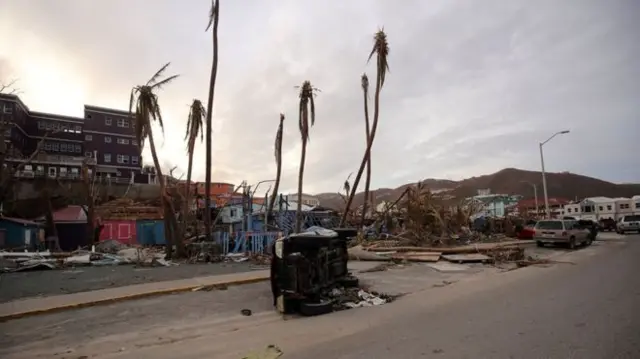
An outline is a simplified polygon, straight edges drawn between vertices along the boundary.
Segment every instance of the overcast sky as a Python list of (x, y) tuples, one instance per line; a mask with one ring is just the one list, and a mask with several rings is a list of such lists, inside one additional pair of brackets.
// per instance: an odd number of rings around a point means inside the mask
[[(640, 40), (640, 1), (594, 0), (485, 0), (481, 1), (295, 0), (222, 0), (220, 18), (220, 59), (214, 111), (213, 180), (235, 182), (246, 179), (253, 183), (275, 177), (273, 143), (280, 112), (285, 112), (283, 191), (295, 189), (299, 163), (300, 141), (297, 124), (297, 90), (293, 87), (307, 80), (323, 91), (316, 96), (317, 122), (310, 135), (305, 176), (305, 192), (337, 191), (348, 174), (356, 171), (365, 147), (364, 123), (360, 75), (366, 71), (374, 84), (375, 66), (366, 62), (377, 27), (384, 26), (390, 42), (389, 71), (381, 97), (380, 121), (373, 152), (373, 187), (393, 187), (425, 178), (461, 179), (510, 167), (540, 170), (538, 143), (559, 130), (572, 130), (544, 146), (547, 171), (572, 171), (617, 182), (640, 182)], [(205, 31), (210, 4), (209, 0), (0, 0), (0, 75), (3, 79), (18, 78), (23, 100), (33, 110), (83, 116), (83, 103), (126, 109), (131, 86), (145, 82), (164, 63), (171, 61), (169, 72), (182, 76), (158, 94), (165, 117), (165, 139), (159, 141), (161, 162), (186, 170), (186, 155), (183, 137), (190, 102), (197, 97), (206, 104), (212, 54), (211, 35)], [(194, 178), (204, 180), (204, 143), (195, 156)]]

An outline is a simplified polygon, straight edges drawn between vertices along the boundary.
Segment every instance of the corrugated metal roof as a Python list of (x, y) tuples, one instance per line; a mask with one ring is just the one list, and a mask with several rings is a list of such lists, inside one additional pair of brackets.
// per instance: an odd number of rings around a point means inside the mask
[(0, 220), (5, 220), (19, 224), (26, 225), (31, 225), (38, 226), (41, 225), (33, 221), (19, 218), (7, 217), (0, 217)]

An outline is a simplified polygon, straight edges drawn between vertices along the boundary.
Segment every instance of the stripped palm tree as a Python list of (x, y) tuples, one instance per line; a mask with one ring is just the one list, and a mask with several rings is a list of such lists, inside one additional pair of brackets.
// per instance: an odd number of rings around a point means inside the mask
[(269, 201), (268, 202), (268, 207), (265, 218), (265, 223), (268, 223), (270, 217), (277, 197), (281, 177), (282, 161), (282, 151), (283, 129), (283, 122), (285, 118), (284, 114), (280, 113), (280, 120), (275, 139), (274, 150), (274, 154), (276, 162), (277, 169), (276, 170), (276, 177), (274, 187)]
[[(364, 201), (362, 211), (360, 227), (363, 229), (369, 200), (369, 195), (371, 176), (371, 156), (368, 156), (366, 167), (365, 189), (364, 192)], [(366, 73), (361, 76), (361, 86), (363, 90), (364, 100), (364, 111), (366, 130), (366, 143), (368, 144), (370, 136), (370, 125), (368, 109), (368, 99), (369, 81)]]
[[(298, 183), (298, 191), (296, 217), (295, 233), (299, 233), (301, 230), (303, 217), (302, 210), (302, 201), (304, 169), (306, 157), (306, 149), (309, 138), (309, 131), (315, 122), (315, 113), (314, 92), (318, 90), (311, 86), (310, 81), (304, 81), (300, 88), (299, 99), (299, 127), (302, 143)], [(309, 123), (309, 116), (311, 121)]]
[(212, 0), (209, 16), (209, 22), (206, 31), (212, 28), (213, 55), (210, 79), (208, 101), (206, 113), (206, 127), (205, 144), (206, 148), (205, 185), (205, 213), (207, 214), (204, 219), (205, 223), (205, 235), (207, 241), (211, 241), (212, 221), (210, 213), (211, 201), (210, 191), (211, 185), (212, 157), (212, 122), (213, 106), (218, 63), (218, 36), (219, 14), (219, 0)]
[(366, 165), (370, 158), (371, 150), (374, 140), (378, 124), (379, 112), (379, 107), (380, 93), (385, 81), (387, 71), (389, 70), (387, 59), (389, 52), (389, 47), (386, 34), (382, 28), (374, 35), (374, 45), (368, 59), (370, 61), (375, 53), (377, 56), (377, 68), (376, 87), (374, 101), (374, 115), (370, 135), (367, 142), (367, 146), (357, 174), (351, 189), (351, 193), (347, 201), (346, 209), (341, 218), (340, 225), (343, 226), (346, 220), (347, 214), (352, 203)]
[(167, 63), (159, 70), (143, 85), (133, 87), (130, 98), (129, 112), (134, 116), (134, 120), (136, 125), (135, 132), (136, 139), (142, 149), (144, 142), (148, 139), (158, 181), (160, 185), (161, 203), (165, 219), (164, 222), (166, 242), (166, 254), (167, 258), (171, 258), (173, 254), (173, 245), (176, 244), (177, 248), (177, 255), (180, 256), (184, 254), (182, 248), (180, 239), (176, 243), (177, 227), (177, 222), (175, 216), (175, 212), (172, 201), (167, 191), (166, 183), (157, 154), (152, 127), (152, 122), (157, 122), (164, 134), (163, 120), (157, 96), (155, 92), (176, 79), (179, 75), (174, 75), (163, 78), (163, 74), (171, 63)]
[(184, 227), (190, 218), (190, 206), (191, 182), (193, 163), (193, 157), (197, 138), (200, 137), (200, 143), (203, 139), (203, 120), (206, 116), (206, 112), (200, 100), (194, 99), (189, 112), (185, 135), (185, 139), (187, 142), (188, 162), (186, 190), (184, 195), (185, 201), (183, 216), (184, 220)]

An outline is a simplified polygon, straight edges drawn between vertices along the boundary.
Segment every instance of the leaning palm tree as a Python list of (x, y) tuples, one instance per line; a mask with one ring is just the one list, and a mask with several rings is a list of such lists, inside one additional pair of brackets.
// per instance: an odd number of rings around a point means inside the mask
[[(314, 93), (317, 89), (314, 88), (309, 81), (304, 81), (300, 88), (299, 99), (299, 128), (302, 144), (299, 173), (298, 182), (298, 192), (296, 218), (295, 232), (299, 233), (301, 229), (303, 217), (302, 210), (302, 199), (303, 183), (304, 169), (306, 157), (306, 149), (309, 138), (309, 129), (315, 124), (315, 112)], [(309, 124), (309, 118), (310, 117), (311, 121)]]
[[(162, 78), (165, 71), (171, 63), (167, 63), (159, 70), (143, 85), (133, 87), (130, 98), (129, 112), (133, 115), (136, 126), (135, 131), (136, 140), (142, 148), (146, 139), (149, 141), (150, 148), (158, 180), (160, 185), (161, 203), (165, 219), (164, 221), (166, 242), (166, 254), (167, 258), (172, 258), (173, 247), (177, 232), (177, 223), (172, 201), (167, 191), (166, 180), (162, 173), (161, 167), (156, 150), (152, 127), (152, 122), (157, 122), (164, 134), (163, 121), (156, 91), (161, 89), (165, 85), (176, 79), (179, 75), (174, 75), (164, 78)], [(177, 241), (177, 256), (182, 255), (181, 241)]]
[(218, 59), (218, 36), (219, 14), (219, 0), (212, 0), (209, 16), (209, 22), (206, 31), (212, 28), (213, 55), (210, 79), (208, 101), (206, 113), (206, 127), (205, 144), (206, 148), (205, 185), (205, 234), (207, 242), (211, 240), (212, 221), (210, 214), (211, 201), (210, 192), (212, 164), (212, 124), (213, 104), (215, 92), (215, 87), (217, 75)]
[(185, 139), (187, 141), (188, 163), (187, 177), (186, 181), (185, 202), (183, 215), (185, 226), (188, 221), (190, 212), (189, 208), (191, 188), (191, 182), (193, 163), (193, 157), (197, 138), (200, 137), (200, 143), (203, 139), (203, 119), (206, 115), (206, 111), (203, 106), (200, 100), (194, 99), (190, 109), (186, 128)]
[(276, 177), (274, 186), (273, 191), (269, 200), (265, 218), (265, 223), (267, 223), (273, 210), (274, 204), (276, 200), (279, 188), (280, 181), (281, 177), (282, 161), (282, 151), (283, 129), (283, 122), (285, 118), (284, 114), (280, 113), (280, 120), (275, 139), (274, 149), (274, 153), (276, 162)]
[(370, 158), (371, 150), (378, 124), (379, 112), (379, 107), (380, 93), (385, 81), (387, 71), (389, 70), (387, 59), (389, 52), (389, 47), (386, 34), (382, 28), (374, 35), (374, 45), (369, 56), (369, 60), (377, 53), (377, 68), (376, 87), (374, 101), (374, 115), (370, 135), (367, 142), (367, 146), (362, 161), (351, 189), (351, 193), (347, 201), (346, 209), (342, 216), (340, 224), (342, 227), (346, 220), (347, 214), (352, 203), (365, 167)]
[[(361, 86), (363, 90), (364, 100), (364, 111), (366, 130), (366, 142), (368, 146), (370, 135), (370, 125), (368, 107), (368, 99), (369, 81), (366, 73), (361, 76)], [(367, 210), (367, 206), (369, 201), (369, 195), (371, 176), (371, 156), (369, 155), (367, 159), (364, 198), (360, 227), (363, 229)]]

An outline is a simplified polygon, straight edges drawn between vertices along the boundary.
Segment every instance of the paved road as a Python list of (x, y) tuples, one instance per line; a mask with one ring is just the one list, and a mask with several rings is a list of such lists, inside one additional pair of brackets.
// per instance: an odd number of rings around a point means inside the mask
[(247, 262), (231, 263), (189, 264), (167, 267), (140, 268), (130, 265), (95, 267), (79, 267), (74, 269), (58, 270), (47, 270), (26, 272), (4, 273), (0, 275), (0, 303), (24, 298), (72, 293), (159, 281), (176, 280), (197, 277), (250, 271), (253, 265)]
[[(277, 343), (285, 353), (283, 359), (296, 358), (315, 359), (338, 358), (525, 358), (593, 359), (640, 358), (640, 236), (629, 237), (625, 240), (604, 241), (588, 248), (556, 257), (558, 261), (568, 261), (576, 264), (560, 263), (545, 267), (532, 267), (500, 273), (489, 270), (475, 273), (446, 286), (434, 286), (417, 277), (418, 290), (389, 305), (345, 311), (314, 318), (282, 318), (270, 310), (268, 289), (262, 284), (228, 289), (224, 291), (200, 292), (143, 300), (0, 323), (0, 357), (9, 359), (26, 358), (78, 358), (86, 355), (91, 358), (241, 358), (250, 349)], [(253, 309), (253, 316), (242, 316), (238, 311), (243, 308)], [(388, 271), (377, 275), (399, 277), (403, 272)], [(415, 277), (428, 273), (408, 268)]]

